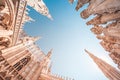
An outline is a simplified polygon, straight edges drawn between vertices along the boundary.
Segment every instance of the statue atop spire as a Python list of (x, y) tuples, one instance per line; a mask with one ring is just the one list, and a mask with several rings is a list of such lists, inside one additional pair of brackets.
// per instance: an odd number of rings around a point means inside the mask
[(52, 63), (53, 62), (51, 62), (48, 69), (48, 73), (51, 73)]
[(38, 36), (36, 37), (32, 37), (33, 42), (35, 42), (41, 38)]
[(95, 56), (91, 53), (89, 51), (85, 50), (85, 51), (94, 61), (102, 71), (106, 77), (110, 80), (120, 80), (120, 72), (109, 64), (99, 58)]
[(46, 56), (48, 57), (46, 58), (51, 58), (53, 49), (51, 49)]

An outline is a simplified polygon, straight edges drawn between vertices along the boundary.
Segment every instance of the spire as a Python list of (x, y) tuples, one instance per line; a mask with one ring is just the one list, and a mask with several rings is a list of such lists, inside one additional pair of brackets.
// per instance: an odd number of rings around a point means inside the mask
[(47, 57), (48, 58), (50, 58), (52, 54), (53, 49), (52, 49), (48, 52)]
[(53, 17), (49, 14), (46, 16), (51, 20), (53, 20)]
[(51, 16), (47, 7), (43, 1), (44, 0), (27, 0), (27, 4), (30, 6), (39, 13), (43, 15), (48, 17), (48, 18), (52, 20), (52, 16)]
[(48, 73), (51, 73), (52, 63), (51, 61), (49, 68), (48, 69)]
[(109, 64), (99, 58), (95, 56), (91, 53), (89, 51), (85, 50), (86, 53), (91, 57), (101, 70), (104, 74), (109, 80), (120, 80), (120, 72)]
[(91, 53), (85, 49), (85, 52), (94, 60), (96, 57)]
[(44, 64), (44, 66), (48, 66), (49, 62), (50, 64), (50, 60), (52, 53), (52, 48), (48, 53), (43, 59), (41, 62), (41, 64)]

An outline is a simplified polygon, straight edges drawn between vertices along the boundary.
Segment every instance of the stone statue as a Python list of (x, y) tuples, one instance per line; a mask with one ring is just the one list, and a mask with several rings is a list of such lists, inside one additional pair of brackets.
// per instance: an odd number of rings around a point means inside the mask
[(108, 55), (112, 58), (112, 59), (114, 63), (117, 63), (117, 61), (115, 57), (114, 53), (112, 53)]
[(120, 0), (91, 0), (89, 4), (89, 7), (81, 13), (81, 17), (84, 18), (84, 19), (89, 17), (90, 15), (95, 14), (93, 15), (97, 14), (110, 13), (112, 13), (120, 10), (120, 6), (119, 2), (120, 4)]
[(85, 4), (89, 2), (91, 0), (78, 0), (76, 8), (77, 11)]
[(0, 12), (5, 8), (5, 4), (4, 0), (0, 0)]
[(118, 48), (114, 43), (104, 42), (106, 41), (101, 41), (100, 43), (101, 45), (106, 51), (111, 52), (117, 52), (115, 50), (119, 49)]
[(91, 30), (92, 32), (97, 35), (102, 33), (103, 31), (103, 27), (102, 26), (94, 25), (93, 29), (92, 27)]
[(120, 11), (118, 11), (118, 12), (106, 14), (101, 15), (97, 15), (96, 17), (91, 20), (87, 22), (87, 25), (93, 25), (104, 24), (108, 22), (108, 21), (112, 21), (120, 19)]
[(100, 42), (100, 43), (103, 48), (107, 51), (110, 51), (110, 49), (107, 45), (109, 44), (103, 41)]
[(109, 25), (105, 28), (103, 30), (104, 35), (114, 37), (120, 38), (120, 34), (119, 36), (120, 32), (120, 23), (118, 21), (115, 26)]
[(6, 13), (1, 13), (0, 16), (0, 24), (4, 29), (8, 29), (10, 18), (10, 16)]
[(102, 41), (115, 44), (120, 44), (120, 39), (118, 38), (107, 36), (97, 35), (96, 38), (100, 40), (104, 40)]
[(118, 44), (112, 44), (111, 47), (111, 51), (109, 52), (115, 52), (119, 54), (120, 54), (120, 45)]
[(11, 42), (10, 43), (11, 39), (10, 41), (9, 39), (4, 37), (0, 37), (0, 46), (4, 46), (7, 47), (9, 46)]
[(2, 23), (7, 26), (9, 25), (10, 17), (8, 14), (4, 13), (3, 16), (4, 19), (3, 19)]
[(109, 54), (109, 55), (116, 64), (118, 64), (118, 68), (120, 69), (120, 54), (116, 53), (117, 52), (113, 52)]

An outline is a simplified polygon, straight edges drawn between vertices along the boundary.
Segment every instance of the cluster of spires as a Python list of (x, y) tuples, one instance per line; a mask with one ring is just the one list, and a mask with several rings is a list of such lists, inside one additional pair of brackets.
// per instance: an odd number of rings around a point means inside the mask
[[(92, 15), (95, 16), (86, 23), (88, 25), (92, 25), (91, 31), (97, 36), (95, 37), (101, 40), (101, 42), (100, 43), (104, 49), (110, 53), (109, 55), (112, 59), (114, 62), (114, 63), (118, 65), (118, 68), (120, 68), (120, 49), (119, 51), (120, 47), (119, 45), (120, 43), (120, 37), (119, 33), (120, 35), (119, 29), (120, 25), (119, 21), (120, 23), (120, 0), (78, 0), (77, 3), (76, 8), (75, 8), (77, 12), (80, 8), (81, 8), (86, 4), (88, 4), (87, 8), (82, 10), (82, 12), (80, 12), (80, 16), (84, 19), (86, 19), (90, 16)], [(110, 80), (120, 80), (120, 71), (113, 67), (112, 66), (101, 59), (95, 56), (91, 53), (89, 51), (85, 50), (86, 54), (87, 52), (88, 54), (98, 66), (102, 71), (106, 77)], [(70, 3), (73, 4), (74, 0), (69, 0)]]

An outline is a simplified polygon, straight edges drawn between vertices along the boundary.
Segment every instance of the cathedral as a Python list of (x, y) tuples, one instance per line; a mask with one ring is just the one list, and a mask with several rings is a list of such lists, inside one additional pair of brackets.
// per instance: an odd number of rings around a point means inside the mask
[[(115, 64), (117, 64), (118, 70), (113, 67), (104, 61), (95, 56), (91, 53), (86, 50), (85, 50), (89, 55), (102, 71), (109, 80), (120, 80), (120, 71), (119, 73), (120, 65), (120, 0), (78, 0), (77, 2), (76, 9), (75, 7), (76, 11), (77, 11), (83, 7), (83, 6), (88, 5), (86, 9), (83, 10), (80, 14), (81, 18), (86, 19), (90, 17), (92, 15), (94, 16), (91, 20), (86, 23), (88, 25), (92, 25), (93, 27), (91, 28), (91, 32), (96, 35), (96, 38), (100, 40), (100, 44), (104, 49), (105, 51), (109, 52), (108, 56), (112, 59)], [(75, 1), (74, 0), (70, 0), (68, 1), (72, 4), (74, 4)]]
[[(62, 76), (57, 76), (51, 72), (51, 68), (52, 64), (51, 61), (52, 49), (48, 51), (47, 55), (39, 48), (35, 42), (40, 38), (38, 37), (34, 37), (27, 35), (25, 31), (23, 29), (24, 24), (30, 21), (34, 21), (29, 15), (29, 10), (28, 6), (31, 7), (37, 12), (42, 15), (47, 17), (51, 20), (53, 19), (49, 12), (49, 10), (43, 1), (44, 0), (0, 0), (0, 80), (75, 80), (71, 78), (60, 77)], [(80, 14), (83, 19), (87, 19), (90, 15), (94, 15), (96, 16), (85, 24), (94, 26), (90, 29), (96, 36), (96, 38), (100, 40), (101, 45), (105, 50), (109, 52), (108, 56), (110, 56), (114, 63), (118, 65), (118, 69), (114, 68), (114, 67), (94, 55), (88, 51), (86, 49), (85, 51), (93, 60), (98, 66), (102, 71), (105, 76), (110, 80), (120, 80), (120, 71), (119, 73), (120, 65), (120, 0), (78, 0), (76, 8), (77, 12), (80, 8), (86, 4), (89, 4), (87, 8), (88, 9), (83, 10)], [(74, 0), (69, 0), (70, 4), (74, 4)]]
[(33, 20), (29, 15), (28, 17), (29, 12), (28, 14), (29, 9), (26, 7), (29, 6), (36, 10), (36, 12), (37, 12), (49, 18), (50, 19), (52, 19), (52, 17), (50, 14), (48, 9), (44, 3), (43, 0), (35, 0), (37, 1), (31, 0), (0, 0), (0, 80), (72, 80), (74, 79), (62, 77), (55, 74), (52, 74), (51, 69), (51, 65), (52, 67), (51, 61), (52, 49), (49, 51), (47, 55), (34, 43), (40, 38), (38, 37), (34, 37), (27, 35), (23, 29), (23, 27), (26, 22), (33, 21)]

